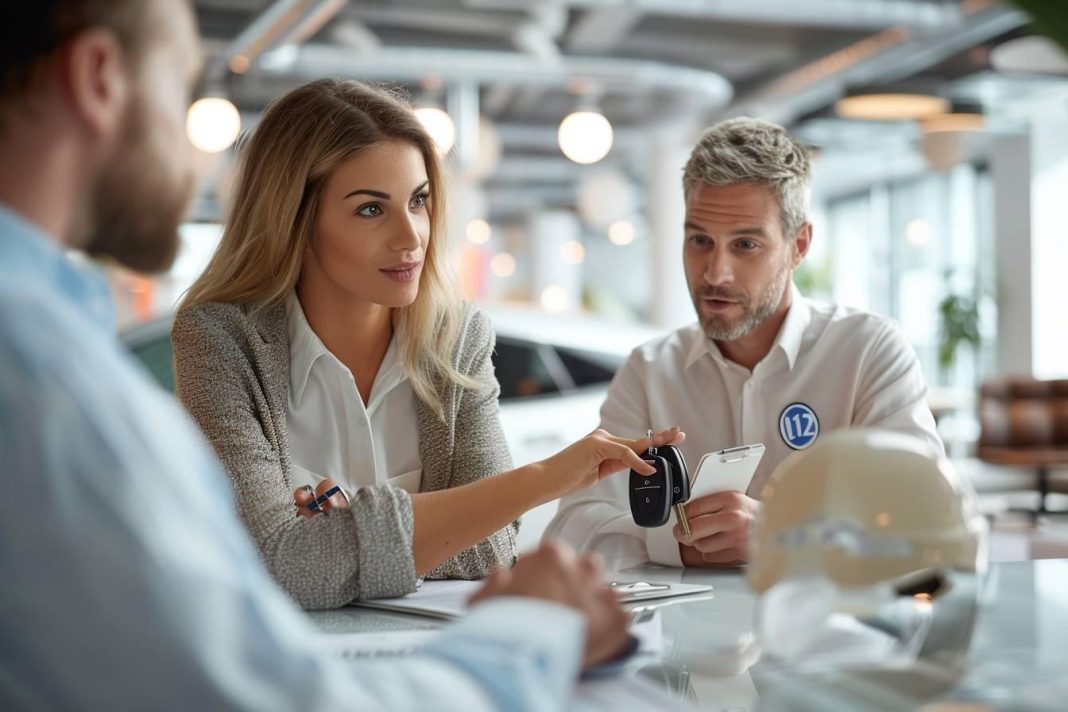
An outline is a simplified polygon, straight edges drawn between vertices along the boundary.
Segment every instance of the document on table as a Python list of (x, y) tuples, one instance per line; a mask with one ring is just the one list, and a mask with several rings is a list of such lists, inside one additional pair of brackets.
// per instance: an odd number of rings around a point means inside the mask
[[(569, 709), (576, 710), (601, 710), (656, 711), (693, 709), (690, 705), (672, 696), (656, 685), (641, 678), (610, 674), (582, 680), (577, 687)], [(345, 659), (353, 660), (405, 656), (416, 653), (435, 636), (441, 634), (440, 630), (419, 630), (366, 633), (334, 634), (321, 634), (322, 645)], [(645, 641), (655, 637), (659, 641), (659, 618), (632, 626), (631, 630), (644, 642), (641, 649), (645, 650)], [(652, 627), (655, 622), (656, 635), (639, 629)]]
[(435, 636), (439, 634), (440, 630), (415, 630), (411, 631), (400, 631), (334, 634), (321, 634), (322, 645), (343, 658), (369, 658), (402, 656), (415, 653)]
[[(482, 586), (480, 581), (425, 581), (416, 592), (402, 597), (354, 602), (355, 606), (412, 614), (447, 620), (458, 618), (467, 612), (467, 599)], [(633, 581), (609, 583), (616, 592), (620, 602), (624, 604), (710, 593), (713, 587), (705, 585)]]
[[(408, 655), (416, 652), (435, 636), (441, 633), (440, 629), (407, 631), (369, 632), (343, 633), (323, 633), (320, 637), (323, 645), (343, 657), (350, 658), (384, 657)], [(663, 648), (662, 625), (659, 615), (654, 611), (650, 611), (630, 626), (629, 631), (638, 641), (637, 654), (650, 654), (659, 653)]]
[(458, 618), (466, 614), (468, 607), (467, 602), (471, 595), (481, 587), (481, 582), (471, 581), (447, 580), (449, 581), (424, 581), (416, 592), (401, 597), (359, 601), (352, 604), (361, 607), (413, 614), (446, 620)]

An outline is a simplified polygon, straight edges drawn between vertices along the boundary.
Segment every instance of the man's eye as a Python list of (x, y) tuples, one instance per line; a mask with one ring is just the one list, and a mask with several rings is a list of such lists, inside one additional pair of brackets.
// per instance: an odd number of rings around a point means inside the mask
[(746, 250), (752, 250), (757, 248), (758, 246), (756, 242), (751, 240), (740, 240), (737, 244), (741, 249)]
[(377, 203), (369, 203), (359, 207), (355, 214), (365, 217), (376, 217), (382, 214), (382, 207)]
[(695, 235), (690, 237), (690, 240), (692, 244), (698, 247), (706, 247), (711, 244), (711, 240), (707, 236), (701, 235)]

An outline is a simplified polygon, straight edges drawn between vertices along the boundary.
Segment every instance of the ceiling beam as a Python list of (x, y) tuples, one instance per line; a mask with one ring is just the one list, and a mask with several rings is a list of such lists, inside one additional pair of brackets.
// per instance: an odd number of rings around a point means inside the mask
[(300, 44), (313, 35), (341, 9), (346, 0), (276, 0), (252, 20), (227, 46), (222, 55), (217, 55), (209, 65), (205, 80), (210, 82), (221, 81), (228, 71), (241, 75), (249, 70), (257, 58), (270, 50), (287, 43)]
[(755, 115), (787, 126), (803, 115), (830, 105), (852, 87), (897, 82), (915, 75), (960, 52), (1026, 25), (1030, 20), (1025, 13), (984, 3), (981, 8), (969, 16), (951, 33), (936, 32), (912, 33), (902, 28), (887, 30), (795, 70), (772, 81), (739, 98), (720, 112), (719, 116)]
[(948, 27), (961, 22), (962, 12), (959, 3), (936, 0), (714, 0), (624, 0), (561, 0), (572, 8), (605, 9), (618, 12), (628, 10), (652, 16), (685, 18), (751, 24), (784, 25), (863, 30), (877, 30), (897, 26), (920, 28)]
[(586, 10), (574, 24), (566, 37), (565, 46), (568, 51), (580, 54), (603, 54), (613, 51), (640, 21), (643, 13), (633, 8), (619, 6), (591, 8)]
[(489, 36), (507, 38), (517, 26), (521, 18), (498, 13), (467, 11), (458, 12), (454, 9), (425, 7), (395, 6), (384, 4), (356, 3), (350, 1), (343, 14), (374, 26), (473, 36)]

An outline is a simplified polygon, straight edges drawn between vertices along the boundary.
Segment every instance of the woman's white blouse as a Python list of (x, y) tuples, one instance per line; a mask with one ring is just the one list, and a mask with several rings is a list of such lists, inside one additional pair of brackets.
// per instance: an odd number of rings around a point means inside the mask
[(402, 362), (404, 334), (400, 327), (395, 331), (373, 385), (369, 401), (365, 407), (350, 370), (326, 348), (307, 322), (295, 291), (287, 299), (287, 315), (290, 343), (290, 386), (286, 414), (291, 457), (293, 486), (315, 485), (323, 478), (335, 479), (350, 491), (362, 486), (388, 483), (418, 493), (422, 475), (415, 396)]

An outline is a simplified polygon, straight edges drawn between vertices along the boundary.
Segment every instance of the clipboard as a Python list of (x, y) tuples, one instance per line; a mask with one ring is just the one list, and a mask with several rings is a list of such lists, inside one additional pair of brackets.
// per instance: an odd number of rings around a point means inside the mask
[(678, 597), (701, 593), (710, 593), (714, 588), (710, 585), (640, 581), (611, 581), (606, 584), (615, 592), (620, 603), (626, 604), (644, 601)]
[(690, 486), (692, 499), (724, 491), (736, 490), (745, 494), (765, 451), (765, 446), (762, 442), (708, 453), (703, 455), (691, 479)]

